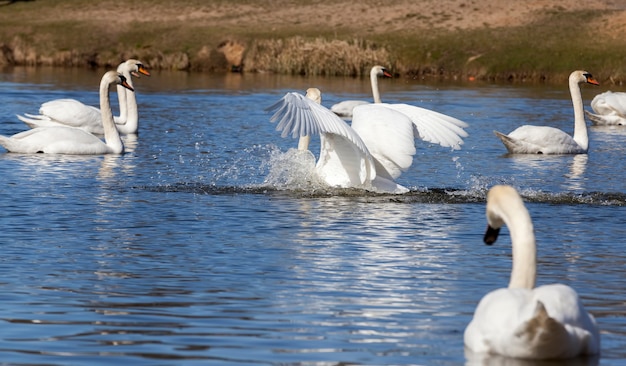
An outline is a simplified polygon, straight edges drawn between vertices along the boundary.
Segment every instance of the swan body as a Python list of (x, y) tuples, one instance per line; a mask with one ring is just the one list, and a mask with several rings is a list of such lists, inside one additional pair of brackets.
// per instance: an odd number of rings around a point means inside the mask
[(474, 353), (495, 354), (507, 357), (527, 359), (565, 359), (580, 356), (597, 354), (600, 350), (600, 336), (595, 320), (584, 308), (576, 292), (571, 287), (561, 284), (553, 284), (535, 287), (536, 273), (536, 246), (533, 225), (529, 214), (521, 198), (515, 189), (509, 186), (494, 186), (489, 192), (487, 198), (487, 216), (488, 226), (484, 241), (490, 245), (496, 241), (500, 228), (505, 225), (509, 228), (512, 244), (513, 267), (508, 288), (504, 288), (493, 291), (484, 296), (478, 305), (473, 318), (466, 329), (464, 335), (465, 346)]
[[(18, 118), (32, 128), (41, 127), (66, 126), (80, 128), (90, 133), (100, 135), (104, 134), (101, 114), (98, 108), (84, 104), (76, 99), (57, 99), (42, 104), (39, 111), (39, 115), (26, 114), (22, 116), (17, 114)], [(117, 88), (120, 111), (120, 117), (113, 117), (121, 134), (136, 134), (138, 129), (138, 115), (136, 97), (134, 93), (127, 93), (125, 87), (118, 84)], [(151, 75), (141, 62), (132, 58), (118, 65), (118, 72), (124, 76), (132, 89), (131, 75), (138, 77), (140, 73), (147, 76)]]
[(579, 83), (586, 83), (600, 85), (587, 71), (573, 71), (569, 77), (569, 87), (574, 109), (574, 135), (572, 136), (561, 130), (556, 128), (545, 126), (541, 126), (525, 125), (518, 128), (507, 135), (494, 130), (494, 133), (500, 138), (510, 154), (579, 154), (587, 152), (589, 143), (586, 123), (584, 117), (582, 98)]
[(596, 95), (591, 102), (591, 107), (595, 113), (584, 111), (594, 125), (626, 125), (626, 92), (614, 92), (608, 91), (603, 93)]
[(114, 121), (109, 98), (109, 87), (113, 84), (122, 85), (132, 91), (132, 87), (128, 84), (125, 77), (114, 71), (108, 71), (102, 78), (99, 90), (101, 119), (103, 123), (105, 143), (94, 135), (80, 128), (64, 126), (39, 127), (22, 132), (9, 137), (0, 135), (0, 145), (10, 152), (21, 153), (77, 154), (91, 155), (110, 154), (120, 154), (124, 152), (124, 147)]
[(360, 188), (377, 192), (398, 194), (408, 192), (407, 188), (397, 184), (394, 180), (410, 167), (415, 153), (415, 138), (419, 137), (423, 140), (458, 150), (467, 134), (464, 129), (467, 124), (455, 118), (425, 109), (404, 104), (367, 104), (355, 108), (351, 126), (321, 104), (321, 94), (318, 88), (309, 88), (306, 97), (297, 93), (288, 93), (280, 100), (267, 109), (275, 112), (269, 121), (277, 122), (277, 130), (282, 131), (282, 136), (300, 137), (299, 150), (308, 150), (308, 141), (311, 135), (320, 134), (320, 154), (315, 169), (319, 178), (331, 187), (346, 188)]
[[(378, 86), (378, 77), (387, 77), (391, 78), (393, 76), (382, 66), (377, 65), (371, 68), (370, 73), (370, 79), (373, 96), (374, 103), (382, 103)], [(365, 104), (371, 103), (366, 101), (360, 100), (346, 100), (333, 105), (330, 110), (336, 114), (341, 117), (348, 118), (352, 117), (354, 107)]]

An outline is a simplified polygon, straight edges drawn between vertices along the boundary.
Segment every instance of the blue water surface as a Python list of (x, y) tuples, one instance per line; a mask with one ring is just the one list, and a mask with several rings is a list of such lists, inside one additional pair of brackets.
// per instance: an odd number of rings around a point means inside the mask
[[(590, 127), (590, 154), (574, 156), (509, 156), (492, 130), (507, 132), (522, 124), (550, 125), (572, 132), (573, 114), (567, 88), (556, 85), (502, 85), (471, 83), (429, 83), (403, 79), (380, 81), (384, 101), (415, 104), (460, 118), (470, 124), (464, 148), (457, 152), (418, 141), (413, 166), (397, 180), (412, 191), (399, 196), (326, 189), (298, 180), (300, 171), (283, 169), (291, 163), (285, 155), (298, 142), (281, 138), (265, 109), (289, 91), (303, 92), (312, 85), (321, 88), (326, 106), (344, 99), (369, 99), (369, 81), (349, 78), (324, 79), (250, 74), (213, 75), (154, 71), (152, 77), (135, 80), (140, 114), (140, 134), (125, 137), (126, 154), (119, 156), (65, 156), (0, 153), (0, 364), (105, 365), (117, 364), (150, 365), (457, 365), (470, 364), (463, 349), (463, 333), (479, 300), (490, 290), (507, 286), (511, 267), (510, 240), (506, 228), (496, 246), (483, 245), (485, 193), (493, 184), (511, 184), (520, 190), (533, 217), (538, 243), (538, 284), (561, 282), (575, 288), (601, 328), (602, 352), (600, 359), (555, 364), (626, 365), (626, 256), (624, 252), (626, 205), (626, 128)], [(10, 135), (28, 128), (13, 115), (36, 112), (42, 102), (67, 96), (97, 106), (97, 87), (102, 71), (17, 68), (0, 72), (0, 134)], [(609, 88), (583, 86), (586, 109), (593, 95)], [(530, 365), (524, 362), (494, 358), (484, 361), (490, 365)], [(318, 141), (310, 148), (317, 155)]]

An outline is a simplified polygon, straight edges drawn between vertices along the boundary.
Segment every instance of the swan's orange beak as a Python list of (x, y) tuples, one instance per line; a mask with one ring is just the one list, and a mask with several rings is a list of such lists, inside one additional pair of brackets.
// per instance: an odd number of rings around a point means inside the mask
[(150, 76), (150, 74), (148, 70), (142, 65), (141, 64), (138, 68), (140, 73), (147, 76)]
[(594, 77), (589, 76), (588, 78), (587, 76), (587, 83), (594, 85), (600, 85), (598, 81), (593, 78)]
[(132, 88), (124, 78), (121, 83), (122, 86), (134, 92), (133, 86)]
[(387, 70), (383, 70), (383, 75), (386, 77), (391, 78), (393, 77), (391, 73), (390, 74)]
[(139, 65), (138, 67), (138, 71), (139, 73), (135, 72), (136, 71), (131, 72), (132, 75), (138, 78), (140, 78), (140, 73), (142, 74), (146, 76), (151, 76), (149, 72), (143, 65)]

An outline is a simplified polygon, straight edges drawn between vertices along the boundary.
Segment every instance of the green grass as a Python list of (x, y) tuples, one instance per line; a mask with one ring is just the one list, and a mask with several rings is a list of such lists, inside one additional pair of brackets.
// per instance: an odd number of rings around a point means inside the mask
[(421, 37), (413, 34), (406, 34), (394, 41), (390, 38), (380, 39), (391, 45), (407, 68), (416, 72), (433, 69), (462, 74), (478, 74), (483, 77), (501, 79), (521, 79), (525, 77), (533, 79), (563, 79), (574, 69), (585, 69), (606, 78), (611, 77), (623, 78), (623, 62), (626, 58), (626, 49), (624, 40), (595, 40), (593, 30), (584, 26), (590, 17), (599, 17), (601, 13), (580, 12), (547, 14), (547, 19), (523, 27), (505, 28), (492, 28), (486, 27), (474, 30), (441, 31)]

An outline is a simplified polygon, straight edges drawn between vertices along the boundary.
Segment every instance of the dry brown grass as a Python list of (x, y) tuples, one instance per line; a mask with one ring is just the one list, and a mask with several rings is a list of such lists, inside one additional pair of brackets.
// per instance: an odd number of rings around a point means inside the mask
[(42, 64), (72, 66), (113, 66), (126, 57), (138, 57), (154, 68), (163, 68), (211, 71), (236, 69), (297, 74), (340, 75), (361, 75), (374, 63), (384, 64), (400, 74), (443, 77), (516, 78), (524, 76), (540, 79), (557, 75), (567, 75), (572, 68), (586, 68), (605, 79), (622, 80), (626, 72), (622, 65), (626, 55), (625, 25), (626, 11), (612, 0), (541, 0), (510, 2), (495, 0), (395, 0), (331, 1), (275, 0), (268, 4), (245, 0), (181, 0), (173, 2), (163, 0), (123, 2), (119, 0), (42, 0), (15, 3), (3, 6), (0, 12), (0, 64)]
[(294, 37), (286, 39), (277, 39), (257, 40), (252, 43), (245, 60), (246, 69), (252, 71), (268, 71), (287, 74), (338, 76), (338, 75), (361, 76), (364, 72), (368, 72), (373, 64), (384, 64), (393, 67), (395, 63), (388, 50), (377, 46), (370, 42), (355, 40), (348, 41), (342, 40), (329, 40), (321, 38), (310, 39), (302, 37)]

